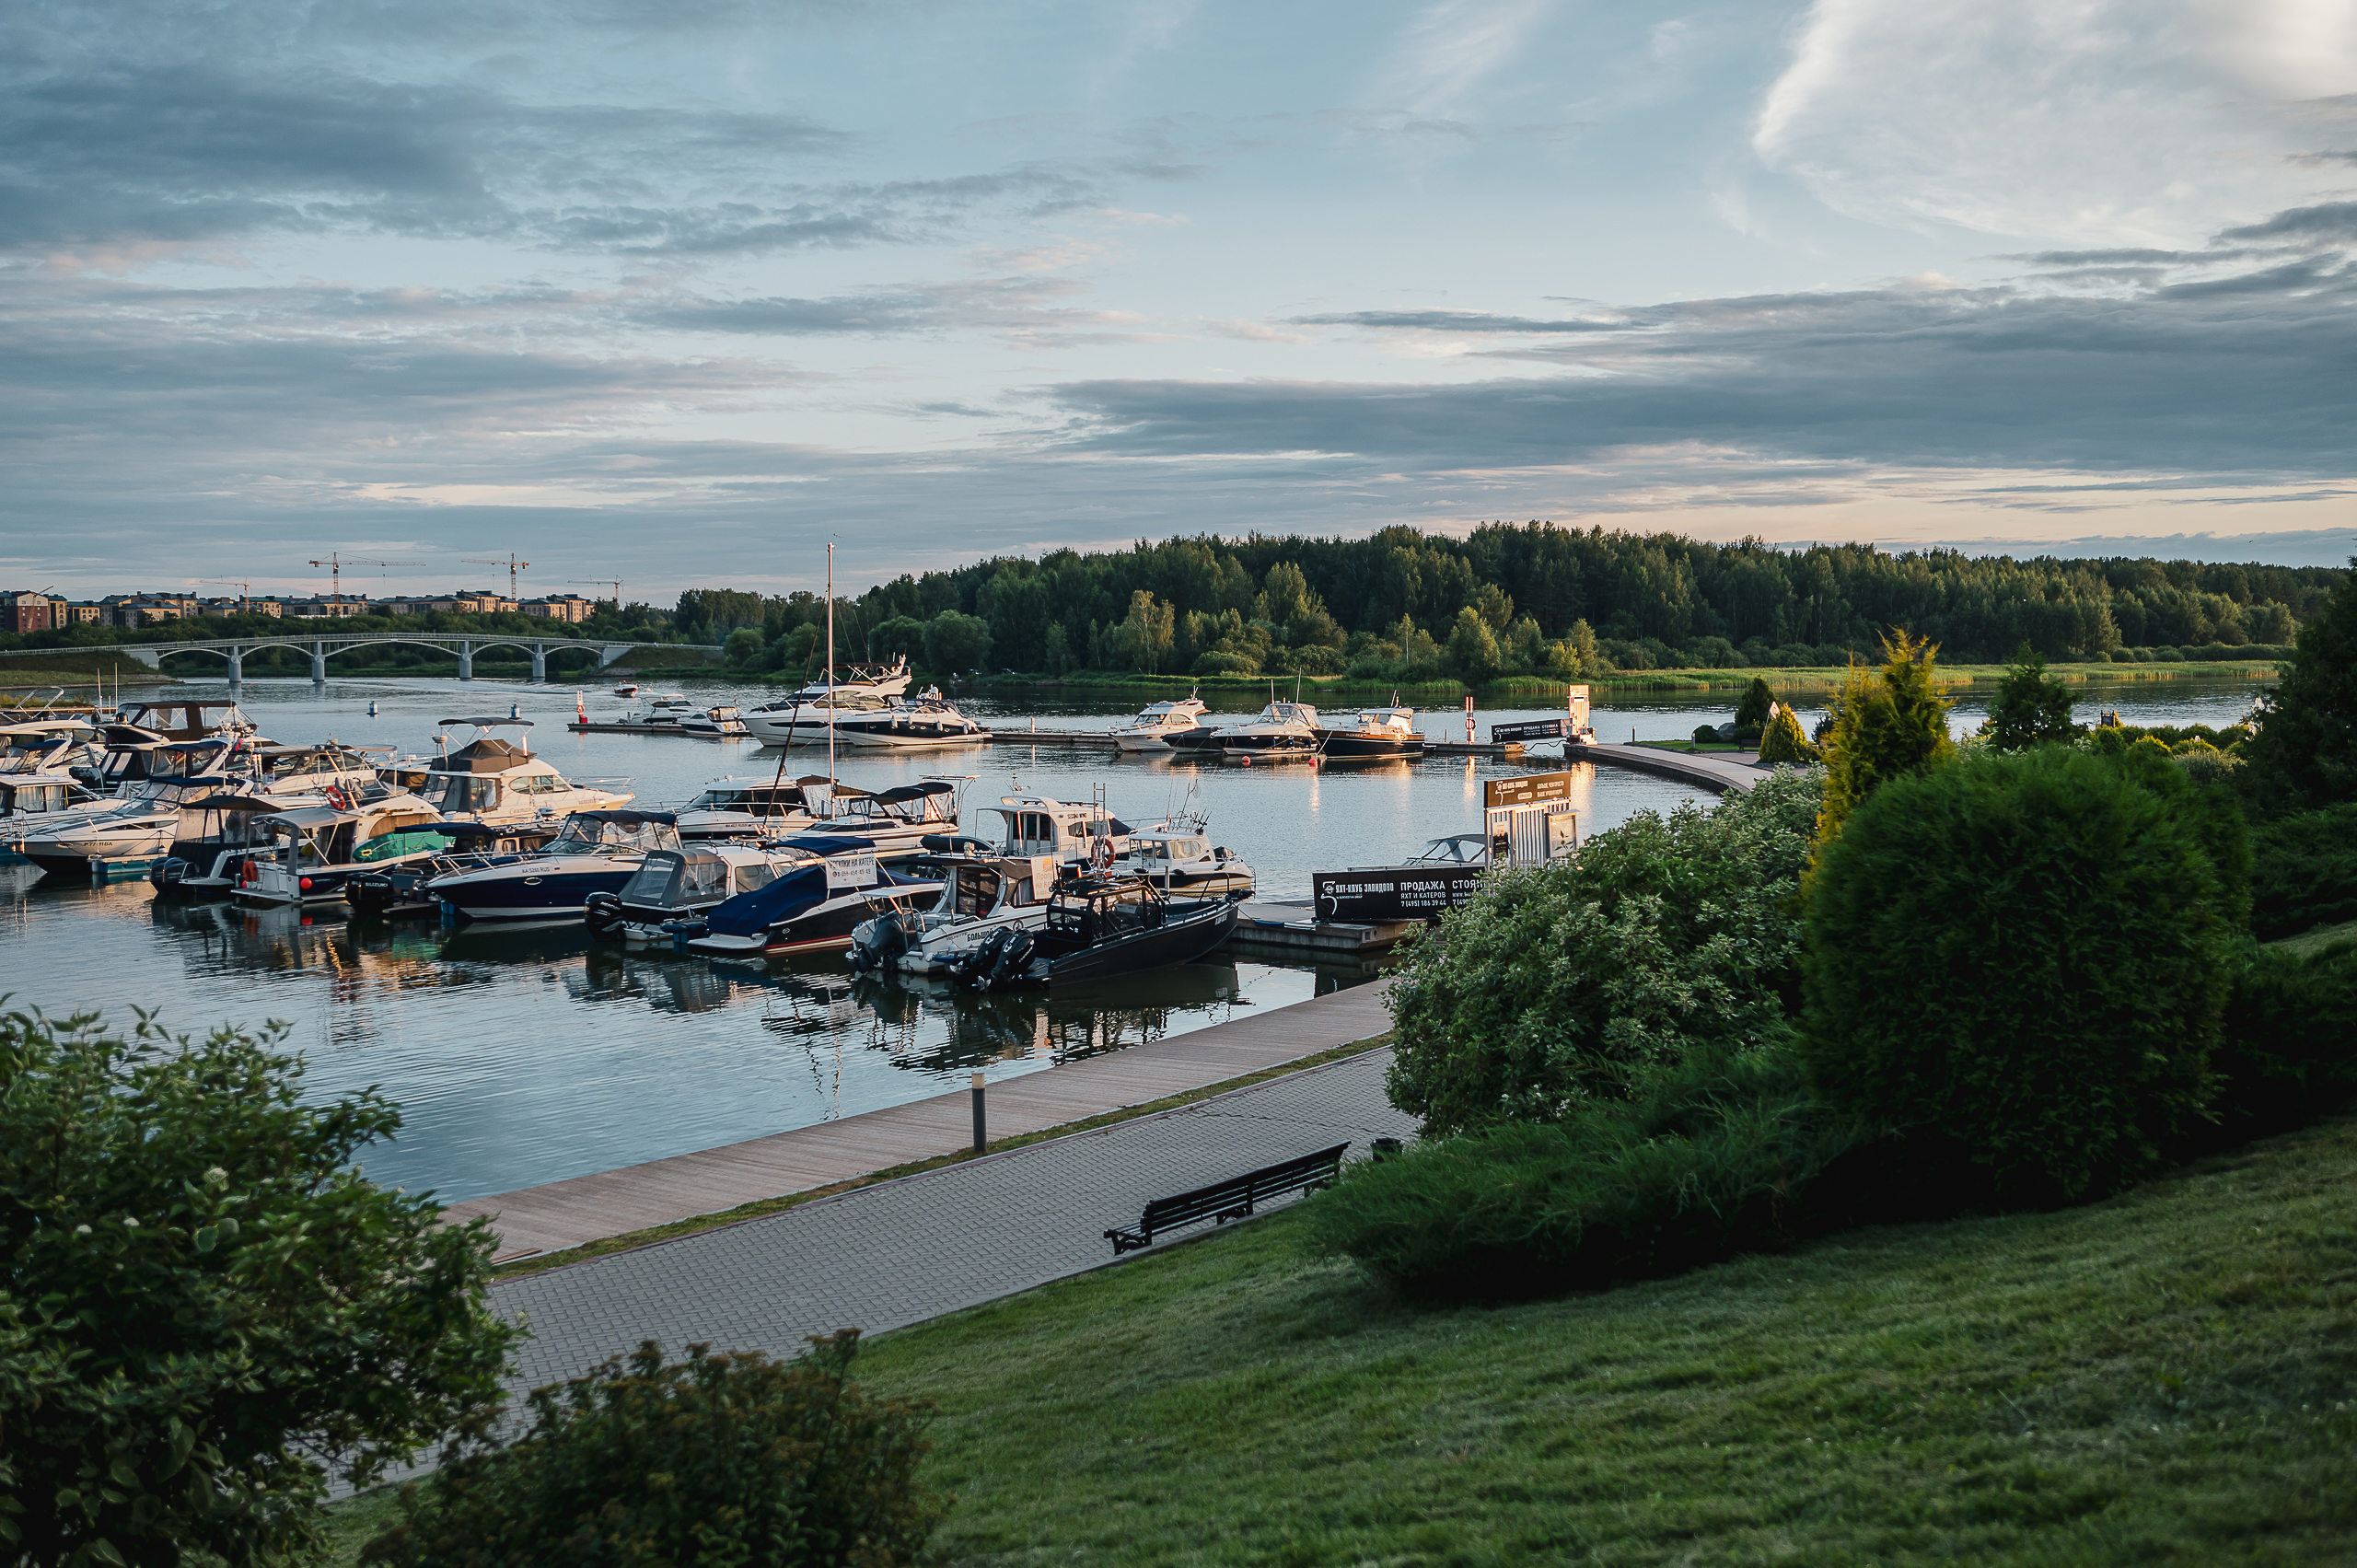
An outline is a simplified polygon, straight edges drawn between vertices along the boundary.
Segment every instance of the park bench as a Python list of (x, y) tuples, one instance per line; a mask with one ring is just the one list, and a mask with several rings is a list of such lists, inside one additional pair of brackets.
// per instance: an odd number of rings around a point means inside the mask
[(1347, 1142), (1316, 1153), (1258, 1169), (1221, 1182), (1148, 1202), (1136, 1230), (1109, 1229), (1104, 1234), (1119, 1254), (1150, 1246), (1155, 1234), (1208, 1218), (1217, 1223), (1251, 1215), (1258, 1202), (1297, 1189), (1313, 1191), (1335, 1181), (1342, 1155), (1350, 1145)]

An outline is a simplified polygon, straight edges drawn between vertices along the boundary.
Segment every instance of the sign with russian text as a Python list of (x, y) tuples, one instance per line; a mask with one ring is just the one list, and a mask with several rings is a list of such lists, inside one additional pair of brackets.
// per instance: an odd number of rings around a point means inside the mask
[(1567, 721), (1562, 717), (1549, 720), (1491, 726), (1491, 744), (1502, 744), (1565, 738)]
[(1313, 900), (1317, 917), (1321, 920), (1377, 923), (1419, 920), (1434, 922), (1445, 910), (1469, 901), (1480, 888), (1483, 873), (1476, 866), (1437, 868), (1411, 867), (1381, 868), (1335, 873), (1313, 873)]
[(825, 856), (826, 888), (830, 891), (861, 889), (871, 886), (877, 881), (877, 859), (873, 851)]
[(1490, 779), (1484, 784), (1484, 808), (1530, 805), (1572, 798), (1573, 774), (1567, 771)]

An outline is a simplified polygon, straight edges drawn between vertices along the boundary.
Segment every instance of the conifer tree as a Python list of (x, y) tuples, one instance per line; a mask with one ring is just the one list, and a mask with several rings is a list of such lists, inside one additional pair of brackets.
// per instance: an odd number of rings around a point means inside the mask
[(1947, 730), (1948, 703), (1938, 695), (1935, 683), (1937, 646), (1896, 628), (1881, 640), (1882, 667), (1877, 670), (1854, 663), (1837, 703), (1833, 725), (1823, 739), (1828, 769), (1816, 840), (1819, 850), (1834, 840), (1853, 809), (1882, 784), (1953, 759), (1956, 749)]

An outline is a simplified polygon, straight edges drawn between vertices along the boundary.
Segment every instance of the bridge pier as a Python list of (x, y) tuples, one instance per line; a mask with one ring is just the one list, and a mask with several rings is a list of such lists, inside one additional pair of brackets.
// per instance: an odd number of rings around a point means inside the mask
[(547, 648), (545, 643), (534, 643), (531, 646), (531, 679), (533, 683), (541, 684), (546, 683), (546, 668)]
[(459, 679), (463, 681), (471, 681), (473, 678), (473, 642), (462, 639), (459, 643)]
[(242, 686), (242, 662), (244, 648), (234, 646), (226, 651), (227, 668), (227, 684), (234, 691)]
[(311, 679), (315, 685), (323, 685), (326, 680), (326, 656), (323, 642), (315, 641), (312, 645), (310, 656), (311, 668)]

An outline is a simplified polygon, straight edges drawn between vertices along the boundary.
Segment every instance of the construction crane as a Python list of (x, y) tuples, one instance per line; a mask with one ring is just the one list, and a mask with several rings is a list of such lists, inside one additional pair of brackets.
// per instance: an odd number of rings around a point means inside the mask
[(250, 609), (250, 580), (198, 579), (193, 581), (200, 585), (226, 586), (236, 586), (241, 588), (239, 606), (241, 613)]
[(612, 598), (618, 613), (621, 607), (621, 580), (610, 579), (588, 579), (585, 580), (568, 580), (571, 586), (610, 586), (613, 591)]
[(505, 559), (462, 558), (466, 563), (503, 564), (507, 566), (510, 572), (511, 590), (508, 597), (511, 601), (517, 599), (517, 575), (521, 570), (528, 568), (530, 563), (519, 561), (512, 552)]
[(334, 605), (341, 606), (340, 578), (341, 567), (344, 564), (389, 566), (415, 564), (403, 560), (390, 560), (366, 558), (356, 558), (347, 561), (342, 558), (339, 552), (332, 552), (327, 560), (313, 560), (308, 563), (315, 569), (325, 565), (331, 570), (332, 598)]

